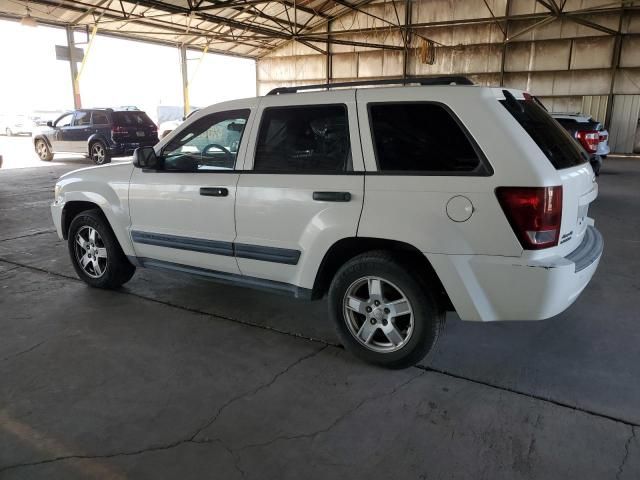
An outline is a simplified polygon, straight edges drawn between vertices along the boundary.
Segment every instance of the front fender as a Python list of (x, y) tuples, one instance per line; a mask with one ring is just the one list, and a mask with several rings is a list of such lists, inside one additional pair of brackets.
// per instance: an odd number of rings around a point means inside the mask
[[(100, 208), (110, 225), (123, 250), (126, 255), (135, 255), (128, 231), (130, 224), (130, 219), (128, 199), (129, 182), (133, 168), (132, 163), (109, 165), (78, 170), (66, 175), (57, 182), (60, 192), (52, 208), (53, 212), (59, 211), (61, 216), (66, 206), (73, 202), (89, 202)], [(59, 218), (57, 223), (62, 223)]]

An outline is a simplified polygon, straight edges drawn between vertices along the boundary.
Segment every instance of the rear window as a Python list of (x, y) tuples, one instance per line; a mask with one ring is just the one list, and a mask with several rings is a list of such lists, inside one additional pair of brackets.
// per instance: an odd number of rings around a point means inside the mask
[(552, 118), (549, 113), (532, 100), (517, 100), (508, 90), (505, 94), (506, 100), (499, 101), (512, 115), (531, 137), (555, 168), (559, 170), (576, 166), (589, 161), (589, 156), (571, 136), (571, 135)]
[(147, 116), (145, 112), (139, 111), (119, 111), (112, 114), (115, 125), (126, 126), (153, 126), (154, 124), (151, 119)]

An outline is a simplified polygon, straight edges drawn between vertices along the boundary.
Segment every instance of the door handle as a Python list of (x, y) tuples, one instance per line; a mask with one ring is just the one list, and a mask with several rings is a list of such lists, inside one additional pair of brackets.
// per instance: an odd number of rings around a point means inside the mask
[(351, 194), (348, 192), (338, 192), (321, 191), (317, 192), (313, 192), (313, 200), (317, 201), (340, 202), (349, 202), (351, 199)]
[(200, 187), (200, 195), (205, 196), (226, 197), (229, 193), (228, 189), (223, 187)]

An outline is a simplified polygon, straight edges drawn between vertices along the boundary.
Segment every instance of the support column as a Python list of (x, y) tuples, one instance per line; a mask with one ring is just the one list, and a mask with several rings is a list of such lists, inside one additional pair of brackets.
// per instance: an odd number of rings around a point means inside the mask
[(412, 5), (411, 0), (405, 0), (405, 12), (403, 34), (404, 51), (403, 52), (403, 79), (407, 79), (408, 75), (409, 52), (411, 41), (411, 31), (409, 27), (408, 27), (411, 23), (411, 15)]
[(507, 43), (509, 32), (509, 18), (510, 12), (511, 0), (507, 0), (505, 7), (505, 18), (506, 18), (504, 30), (504, 36), (502, 46), (501, 56), (500, 79), (500, 86), (504, 86), (504, 82), (505, 64), (507, 52)]
[(76, 62), (81, 59), (75, 59), (75, 42), (73, 29), (70, 25), (66, 27), (67, 43), (70, 60), (69, 59), (74, 105), (75, 110), (82, 108), (81, 101), (78, 77), (78, 72)]
[(613, 111), (614, 95), (614, 91), (617, 72), (620, 67), (620, 61), (623, 37), (622, 32), (623, 21), (625, 12), (624, 7), (620, 13), (618, 29), (616, 34), (613, 54), (610, 73), (610, 84), (605, 119), (605, 126), (608, 130), (610, 126)]
[(181, 71), (183, 88), (183, 101), (184, 107), (183, 109), (185, 118), (189, 113), (190, 108), (189, 91), (188, 77), (187, 58), (187, 50), (186, 45), (182, 44), (180, 47)]
[[(327, 51), (326, 58), (326, 82), (327, 84), (331, 83), (332, 77), (332, 63), (331, 44), (330, 39), (331, 41), (331, 36), (327, 34), (326, 51)], [(331, 19), (327, 23), (327, 33), (331, 32)]]

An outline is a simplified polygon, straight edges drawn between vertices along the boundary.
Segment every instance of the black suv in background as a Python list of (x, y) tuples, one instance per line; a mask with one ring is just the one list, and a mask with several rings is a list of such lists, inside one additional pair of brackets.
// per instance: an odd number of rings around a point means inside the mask
[(158, 142), (157, 127), (145, 112), (137, 110), (116, 110), (108, 109), (84, 109), (66, 113), (61, 116), (53, 122), (47, 122), (48, 128), (38, 133), (34, 138), (35, 151), (41, 160), (51, 161), (55, 153), (79, 153), (88, 155), (96, 164), (101, 165), (110, 162), (112, 157), (131, 155), (136, 148), (144, 146), (153, 146)]

